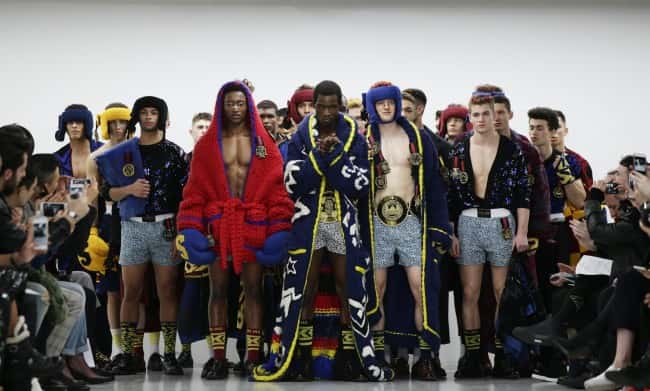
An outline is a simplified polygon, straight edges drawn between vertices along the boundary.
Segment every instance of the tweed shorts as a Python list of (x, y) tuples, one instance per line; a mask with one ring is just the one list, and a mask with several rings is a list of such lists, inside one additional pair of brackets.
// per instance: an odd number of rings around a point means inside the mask
[(346, 248), (342, 230), (342, 226), (340, 222), (322, 222), (319, 223), (315, 241), (313, 247), (314, 251), (319, 249), (326, 248), (330, 253), (342, 255), (346, 254)]
[(383, 224), (377, 216), (374, 216), (374, 231), (375, 251), (374, 262), (373, 264), (375, 268), (388, 268), (394, 265), (394, 256), (397, 254), (399, 258), (399, 264), (404, 267), (420, 266), (422, 253), (422, 229), (420, 220), (415, 215), (408, 215), (404, 221), (398, 226), (387, 226)]
[(182, 260), (172, 256), (174, 241), (168, 241), (163, 238), (163, 233), (165, 229), (164, 222), (137, 222), (125, 220), (121, 222), (121, 238), (120, 259), (119, 264), (123, 266), (137, 265), (151, 262), (157, 265), (166, 266), (178, 265)]
[[(458, 229), (458, 233), (460, 245), (460, 258), (456, 261), (461, 265), (476, 265), (490, 263), (492, 266), (501, 267), (507, 266), (511, 258), (513, 239), (505, 239), (503, 233), (503, 228), (499, 218), (494, 218), (472, 217), (461, 215), (459, 218)], [(511, 228), (514, 233), (515, 221), (511, 214), (508, 219)]]

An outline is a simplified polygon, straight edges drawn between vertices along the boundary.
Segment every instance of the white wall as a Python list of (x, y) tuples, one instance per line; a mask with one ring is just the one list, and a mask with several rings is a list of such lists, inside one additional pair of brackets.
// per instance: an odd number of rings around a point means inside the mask
[(418, 86), (430, 96), (426, 122), (431, 124), (434, 110), (453, 102), (466, 102), (474, 86), (485, 81), (503, 86), (513, 103), (515, 129), (526, 131), (526, 112), (531, 106), (544, 105), (565, 110), (571, 132), (568, 143), (588, 158), (597, 174), (604, 174), (625, 152), (650, 151), (650, 136), (644, 125), (648, 110), (650, 46), (650, 8), (639, 6), (617, 8), (589, 7), (589, 2), (571, 7), (554, 4), (545, 8), (532, 1), (525, 7), (514, 7), (503, 4), (491, 9), (474, 3), (456, 7), (416, 5), (400, 8), (342, 5), (335, 7), (291, 6), (255, 4), (246, 6), (203, 4), (180, 6), (175, 5), (71, 3), (0, 3), (0, 123), (19, 122), (35, 132), (38, 152), (52, 151), (58, 146), (53, 137), (59, 113), (70, 103), (86, 103), (95, 114), (111, 101), (122, 101), (130, 105), (137, 97), (150, 94), (164, 97), (170, 106), (172, 126), (169, 137), (187, 149), (192, 145), (186, 132), (193, 112), (212, 111), (217, 90), (228, 79), (247, 77), (256, 84), (256, 99), (270, 98), (283, 103), (298, 84), (328, 79), (339, 81), (348, 97), (358, 96), (376, 80), (390, 80), (404, 88)]

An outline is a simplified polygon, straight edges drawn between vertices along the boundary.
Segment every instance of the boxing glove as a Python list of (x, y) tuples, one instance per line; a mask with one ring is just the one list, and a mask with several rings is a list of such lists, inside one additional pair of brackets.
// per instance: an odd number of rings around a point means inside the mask
[(182, 259), (196, 265), (205, 265), (213, 263), (216, 258), (216, 253), (212, 250), (209, 242), (205, 235), (195, 229), (189, 228), (181, 230), (176, 239), (176, 247)]
[(256, 252), (256, 256), (257, 262), (265, 266), (273, 266), (279, 264), (287, 257), (288, 247), (288, 242), (291, 234), (287, 231), (281, 231), (273, 234), (266, 239), (263, 248)]

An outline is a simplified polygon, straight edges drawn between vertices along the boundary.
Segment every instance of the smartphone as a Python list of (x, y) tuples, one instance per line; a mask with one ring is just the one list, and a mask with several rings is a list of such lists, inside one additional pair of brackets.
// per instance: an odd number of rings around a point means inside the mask
[(54, 217), (58, 213), (65, 210), (67, 205), (66, 203), (58, 202), (43, 202), (41, 205), (41, 215), (47, 218)]
[(77, 194), (82, 194), (85, 190), (86, 185), (88, 185), (90, 181), (89, 179), (73, 178), (71, 178), (69, 188), (69, 193), (70, 195)]
[(606, 184), (606, 189), (605, 193), (608, 194), (617, 194), (619, 193), (618, 184), (617, 184), (614, 182), (610, 182)]
[(48, 228), (48, 219), (43, 215), (38, 215), (33, 217), (31, 221), (34, 233), (34, 248), (37, 250), (47, 250), (48, 246), (49, 235)]
[(634, 171), (641, 173), (645, 175), (647, 171), (647, 158), (645, 154), (639, 153), (635, 153), (633, 156), (633, 167)]

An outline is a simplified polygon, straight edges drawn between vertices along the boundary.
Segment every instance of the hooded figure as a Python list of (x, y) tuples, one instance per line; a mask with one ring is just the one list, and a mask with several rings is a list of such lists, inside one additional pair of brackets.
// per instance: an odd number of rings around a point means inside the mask
[[(422, 340), (421, 345), (437, 352), (440, 344), (438, 302), (440, 280), (439, 269), (439, 261), (451, 243), (445, 186), (439, 171), (437, 153), (431, 138), (425, 135), (412, 123), (401, 116), (401, 93), (398, 87), (391, 85), (382, 85), (370, 89), (364, 96), (364, 105), (369, 115), (369, 129), (367, 135), (370, 151), (370, 193), (359, 201), (359, 218), (363, 242), (369, 246), (372, 264), (377, 263), (375, 250), (382, 238), (375, 237), (375, 217), (378, 207), (375, 202), (376, 193), (386, 186), (385, 160), (381, 151), (381, 136), (379, 125), (395, 122), (402, 128), (408, 137), (410, 150), (404, 152), (410, 154), (411, 174), (415, 188), (411, 211), (419, 220), (421, 227), (419, 238), (421, 242), (420, 260), (421, 272), (421, 288), (423, 312), (423, 330), (418, 333)], [(414, 343), (412, 336), (417, 335), (413, 318), (415, 309), (406, 275), (398, 268), (390, 268), (387, 277), (388, 282), (384, 299), (385, 330), (392, 338), (386, 338), (386, 343), (398, 347), (408, 347), (407, 343)], [(387, 98), (395, 101), (395, 116), (390, 120), (382, 121), (375, 107), (376, 103)], [(379, 307), (379, 297), (374, 291), (369, 297), (368, 309), (371, 314)], [(367, 275), (367, 286), (374, 289), (373, 268)]]
[[(471, 124), (469, 121), (469, 113), (468, 109), (461, 105), (455, 104), (450, 104), (441, 114), (440, 118), (438, 135), (443, 138), (455, 144), (463, 138), (465, 134), (471, 131)], [(448, 134), (447, 121), (451, 118), (458, 118), (464, 121), (464, 130), (456, 136), (453, 140), (449, 140), (450, 135)]]
[(300, 124), (304, 117), (299, 114), (298, 110), (298, 106), (305, 102), (313, 102), (313, 96), (314, 90), (310, 88), (311, 89), (300, 89), (294, 92), (291, 98), (287, 103), (289, 117), (293, 120), (296, 125)]
[[(60, 142), (63, 142), (67, 133), (67, 124), (74, 121), (83, 123), (84, 129), (84, 137), (89, 140), (90, 148), (91, 153), (100, 148), (103, 144), (93, 139), (93, 130), (94, 126), (93, 119), (93, 114), (88, 110), (86, 106), (79, 104), (74, 104), (69, 106), (59, 115), (58, 122), (58, 128), (55, 134), (55, 139)], [(73, 177), (72, 158), (72, 152), (70, 144), (67, 144), (54, 153), (59, 161), (60, 171), (61, 175)]]
[(166, 131), (168, 116), (168, 107), (165, 101), (160, 98), (152, 96), (145, 96), (136, 100), (131, 111), (131, 117), (127, 126), (127, 131), (130, 135), (135, 133), (135, 126), (139, 121), (140, 111), (146, 107), (152, 107), (157, 109), (159, 113), (157, 129), (163, 131), (163, 138), (166, 138)]

